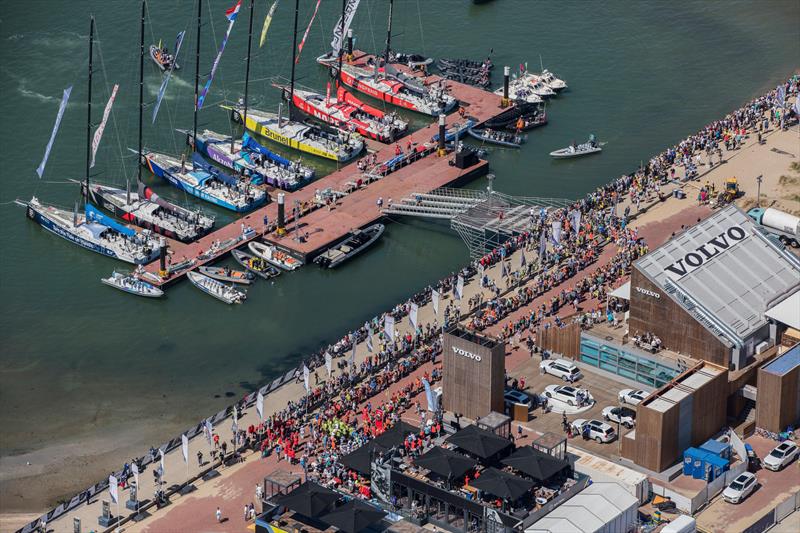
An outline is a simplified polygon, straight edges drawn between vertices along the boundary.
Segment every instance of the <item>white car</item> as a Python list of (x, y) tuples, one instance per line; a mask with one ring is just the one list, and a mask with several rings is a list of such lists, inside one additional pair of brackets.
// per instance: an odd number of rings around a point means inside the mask
[(778, 471), (796, 459), (800, 450), (797, 444), (792, 441), (784, 441), (775, 447), (764, 459), (762, 464), (766, 468), (773, 471)]
[(635, 420), (636, 412), (629, 408), (618, 406), (607, 406), (602, 411), (602, 415), (604, 420), (618, 423), (629, 429), (635, 425)]
[[(550, 385), (544, 388), (544, 395), (549, 399), (554, 399), (566, 403), (571, 406), (577, 406), (579, 403), (578, 398), (578, 394), (581, 389), (565, 385)], [(586, 398), (590, 398), (590, 397), (587, 391), (582, 391)]]
[(650, 394), (643, 390), (624, 389), (619, 391), (618, 398), (620, 402), (624, 404), (637, 405), (646, 398)]
[(755, 488), (757, 479), (753, 473), (747, 472), (743, 472), (723, 491), (722, 495), (724, 500), (730, 503), (739, 503), (747, 497)]
[(616, 436), (616, 432), (612, 426), (604, 422), (596, 420), (576, 419), (571, 424), (574, 434), (579, 435), (583, 435), (585, 429), (588, 430), (588, 438), (596, 441), (599, 443), (607, 443), (613, 440)]
[(548, 360), (550, 359), (540, 362), (540, 368), (543, 372), (560, 378), (565, 381), (573, 382), (583, 377), (578, 367), (573, 362), (562, 359)]

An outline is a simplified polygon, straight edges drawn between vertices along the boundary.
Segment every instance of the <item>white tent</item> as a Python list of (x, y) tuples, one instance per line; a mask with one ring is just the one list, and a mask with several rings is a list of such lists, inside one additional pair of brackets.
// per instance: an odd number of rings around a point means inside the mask
[(525, 530), (525, 533), (560, 533), (564, 532), (587, 533), (626, 533), (635, 529), (639, 501), (620, 484), (612, 482), (597, 482), (591, 484), (578, 494), (559, 506)]
[(620, 298), (626, 300), (630, 300), (631, 289), (631, 285), (630, 280), (608, 294), (611, 297), (615, 297)]
[(766, 310), (765, 315), (772, 319), (795, 329), (800, 329), (800, 291), (797, 291), (792, 295)]

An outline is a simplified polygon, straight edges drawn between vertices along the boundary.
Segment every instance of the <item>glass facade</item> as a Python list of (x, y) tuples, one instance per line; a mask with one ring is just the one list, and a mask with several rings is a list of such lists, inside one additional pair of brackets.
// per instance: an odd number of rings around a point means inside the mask
[(680, 373), (677, 368), (664, 364), (649, 357), (643, 353), (635, 353), (624, 348), (620, 345), (607, 343), (599, 339), (585, 335), (581, 335), (580, 350), (580, 360), (584, 363), (655, 388), (662, 387)]

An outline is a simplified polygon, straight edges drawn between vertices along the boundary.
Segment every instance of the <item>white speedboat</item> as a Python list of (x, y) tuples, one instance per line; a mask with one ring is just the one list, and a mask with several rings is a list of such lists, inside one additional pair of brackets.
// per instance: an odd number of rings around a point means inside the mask
[(247, 245), (251, 252), (271, 264), (285, 270), (290, 271), (300, 268), (302, 264), (299, 260), (277, 249), (275, 246), (260, 242), (252, 241)]
[(158, 257), (160, 250), (160, 240), (148, 230), (137, 232), (121, 224), (106, 216), (91, 204), (86, 204), (84, 213), (78, 213), (77, 209), (71, 211), (50, 205), (42, 204), (34, 197), (27, 202), (17, 200), (16, 204), (26, 207), (26, 215), (45, 229), (58, 236), (82, 247), (100, 254), (134, 264), (147, 264)]
[(518, 78), (528, 84), (533, 92), (539, 96), (544, 98), (554, 96), (556, 93), (549, 85), (545, 84), (543, 80), (536, 74), (529, 72), (525, 72)]
[(152, 298), (158, 298), (164, 295), (162, 290), (152, 285), (129, 274), (124, 274), (114, 271), (109, 278), (101, 278), (101, 282), (116, 289), (135, 295)]
[(541, 74), (539, 76), (540, 80), (547, 85), (552, 89), (556, 91), (562, 90), (568, 87), (566, 82), (556, 77), (553, 73), (546, 69), (543, 69)]
[(191, 283), (204, 292), (228, 304), (238, 304), (243, 302), (246, 298), (246, 293), (236, 287), (230, 286), (202, 274), (195, 272), (188, 272), (187, 275)]
[[(542, 97), (535, 93), (528, 83), (520, 79), (510, 80), (509, 87), (509, 99), (515, 101), (519, 100), (529, 103), (539, 103), (543, 102)], [(502, 96), (503, 94), (503, 87), (501, 87), (495, 91), (494, 94)]]

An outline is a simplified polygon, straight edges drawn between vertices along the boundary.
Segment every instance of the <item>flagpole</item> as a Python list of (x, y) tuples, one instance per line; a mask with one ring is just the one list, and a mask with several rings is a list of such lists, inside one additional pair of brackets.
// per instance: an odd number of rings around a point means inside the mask
[(195, 66), (195, 71), (194, 90), (195, 94), (194, 103), (193, 128), (192, 151), (196, 151), (197, 125), (197, 118), (199, 94), (199, 70), (200, 58), (201, 36), (202, 3), (202, 0), (198, 0), (197, 23), (196, 51)]
[(86, 168), (85, 183), (86, 181), (85, 201), (88, 202), (89, 194), (89, 177), (91, 160), (92, 128), (91, 122), (92, 118), (91, 106), (92, 104), (92, 89), (93, 67), (93, 46), (95, 23), (94, 15), (90, 17), (89, 53), (88, 74), (87, 120), (87, 135), (86, 158)]
[(290, 95), (287, 103), (288, 109), (288, 119), (292, 121), (292, 110), (295, 76), (295, 72), (297, 49), (297, 31), (299, 11), (299, 0), (295, 0), (295, 7), (292, 52), (291, 74), (290, 85)]
[(146, 0), (142, 0), (141, 13), (140, 36), (140, 50), (139, 73), (139, 101), (138, 132), (138, 149), (139, 161), (137, 165), (137, 186), (142, 180), (142, 136), (143, 128), (142, 124), (143, 118), (143, 74), (144, 52), (144, 29), (146, 13)]

